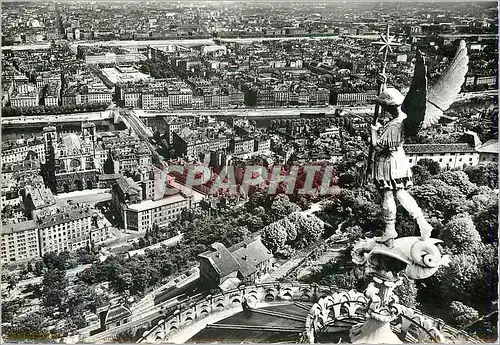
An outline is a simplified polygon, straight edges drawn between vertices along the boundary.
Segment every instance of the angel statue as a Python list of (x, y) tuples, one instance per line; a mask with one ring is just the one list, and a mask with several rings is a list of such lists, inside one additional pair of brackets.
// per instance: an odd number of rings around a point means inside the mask
[[(437, 123), (443, 112), (447, 110), (456, 98), (464, 82), (468, 67), (468, 57), (465, 42), (461, 41), (457, 52), (449, 67), (436, 84), (428, 89), (427, 84), (426, 67), (423, 55), (418, 51), (416, 57), (414, 77), (409, 91), (405, 98), (396, 88), (384, 88), (376, 101), (382, 108), (390, 119), (386, 124), (382, 126), (379, 122), (371, 126), (371, 143), (375, 152), (373, 175), (375, 185), (383, 194), (383, 209), (386, 226), (383, 235), (376, 240), (392, 248), (394, 240), (398, 235), (395, 229), (396, 213), (395, 197), (414, 219), (415, 218), (420, 230), (420, 239), (424, 241), (430, 238), (433, 227), (427, 222), (422, 211), (413, 198), (407, 191), (408, 187), (412, 186), (412, 174), (408, 160), (403, 149), (403, 145), (405, 138), (416, 135), (421, 129), (425, 129)], [(380, 75), (384, 83), (386, 79), (385, 75)]]

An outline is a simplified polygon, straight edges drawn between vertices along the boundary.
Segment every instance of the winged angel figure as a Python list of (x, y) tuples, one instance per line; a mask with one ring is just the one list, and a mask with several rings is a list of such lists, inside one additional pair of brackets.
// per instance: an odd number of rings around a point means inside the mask
[(375, 151), (374, 178), (374, 183), (383, 194), (383, 206), (386, 225), (385, 231), (381, 237), (377, 238), (377, 242), (384, 243), (390, 246), (398, 235), (395, 229), (396, 213), (395, 197), (417, 222), (420, 230), (420, 239), (424, 241), (431, 237), (432, 228), (425, 218), (422, 211), (413, 198), (406, 189), (412, 185), (412, 175), (408, 160), (403, 149), (403, 144), (406, 137), (417, 135), (420, 130), (428, 128), (436, 124), (441, 116), (455, 100), (463, 84), (468, 68), (468, 56), (465, 42), (461, 41), (457, 52), (450, 66), (437, 82), (437, 83), (428, 89), (427, 84), (427, 68), (422, 54), (417, 51), (413, 81), (409, 91), (405, 98), (396, 88), (384, 88), (377, 101), (391, 119), (384, 127), (379, 123), (371, 126), (371, 142)]

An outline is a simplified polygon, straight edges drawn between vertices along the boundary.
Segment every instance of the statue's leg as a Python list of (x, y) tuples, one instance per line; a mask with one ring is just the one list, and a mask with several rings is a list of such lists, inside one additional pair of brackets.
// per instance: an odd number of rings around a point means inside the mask
[(381, 237), (377, 238), (377, 242), (383, 243), (391, 239), (394, 239), (398, 237), (398, 235), (395, 229), (396, 213), (397, 209), (396, 208), (396, 203), (394, 198), (394, 194), (392, 190), (385, 190), (383, 196), (383, 201), (382, 205), (383, 207), (384, 219), (386, 226), (384, 233)]
[(410, 215), (415, 218), (419, 227), (422, 241), (430, 238), (433, 229), (431, 225), (427, 221), (424, 216), (422, 211), (414, 199), (407, 191), (403, 189), (399, 189), (396, 193), (396, 195), (399, 201)]

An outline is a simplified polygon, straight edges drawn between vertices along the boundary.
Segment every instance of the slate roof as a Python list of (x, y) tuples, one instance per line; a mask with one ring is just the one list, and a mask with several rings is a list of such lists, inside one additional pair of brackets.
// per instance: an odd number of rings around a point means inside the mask
[(130, 310), (124, 306), (122, 305), (117, 305), (115, 306), (110, 306), (108, 310), (106, 315), (105, 324), (109, 324), (119, 320), (121, 320), (131, 315), (132, 314)]
[(81, 143), (80, 139), (76, 134), (72, 133), (67, 135), (62, 138), (62, 141), (64, 145), (71, 154), (81, 153)]
[(36, 220), (40, 227), (40, 228), (44, 228), (73, 221), (90, 217), (94, 214), (94, 210), (86, 206), (81, 207), (81, 206), (74, 205), (72, 206), (59, 208), (51, 213), (47, 212), (41, 213), (38, 215)]
[(217, 242), (212, 244), (212, 248), (215, 250), (210, 250), (199, 254), (199, 258), (200, 257), (208, 259), (211, 264), (219, 275), (221, 277), (225, 276), (240, 269), (240, 265), (238, 263), (228, 250), (223, 244)]
[(443, 154), (448, 153), (473, 153), (477, 151), (473, 147), (466, 143), (458, 143), (456, 144), (407, 144), (403, 146), (404, 149), (407, 154), (424, 154), (439, 153)]
[(25, 186), (26, 195), (30, 195), (35, 209), (39, 209), (47, 207), (56, 204), (56, 200), (50, 189), (42, 187), (32, 186)]
[(211, 250), (205, 252), (199, 255), (200, 257), (208, 259), (214, 268), (219, 274), (220, 278), (238, 270), (243, 277), (248, 277), (257, 271), (257, 266), (273, 257), (270, 251), (262, 244), (261, 240), (258, 238), (248, 239), (243, 241), (228, 248), (220, 243), (211, 244), (215, 251)]
[(256, 266), (268, 260), (273, 257), (270, 251), (264, 246), (259, 238), (252, 239), (247, 239), (243, 241), (228, 248), (229, 252), (233, 255), (240, 265), (241, 266), (240, 271), (243, 277), (247, 277), (257, 271)]
[(122, 177), (119, 177), (116, 181), (117, 184), (123, 194), (129, 193), (130, 194), (140, 194), (141, 190), (141, 188), (137, 185), (133, 179), (129, 178), (126, 179)]

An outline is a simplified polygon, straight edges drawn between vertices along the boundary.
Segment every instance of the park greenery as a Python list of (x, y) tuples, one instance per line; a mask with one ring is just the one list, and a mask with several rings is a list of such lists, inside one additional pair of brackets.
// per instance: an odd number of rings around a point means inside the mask
[(173, 277), (185, 271), (196, 263), (198, 254), (210, 249), (210, 245), (215, 242), (220, 242), (228, 247), (237, 243), (260, 231), (267, 226), (286, 217), (288, 222), (293, 222), (297, 229), (297, 248), (301, 248), (317, 240), (322, 235), (322, 227), (314, 221), (314, 216), (303, 216), (296, 213), (301, 209), (298, 205), (290, 201), (286, 195), (280, 195), (275, 197), (264, 194), (257, 194), (244, 206), (233, 208), (221, 206), (210, 212), (199, 210), (186, 211), (181, 218), (174, 222), (167, 228), (154, 227), (145, 237), (146, 244), (154, 244), (172, 236), (171, 232), (173, 228), (184, 236), (180, 243), (170, 247), (163, 246), (155, 249), (146, 249), (144, 255), (136, 255), (129, 258), (127, 254), (112, 256), (101, 262), (93, 265), (78, 275), (80, 280), (89, 285), (105, 282), (109, 282), (110, 286), (114, 292), (138, 297), (142, 296), (153, 288), (164, 283)]
[(295, 211), (287, 216), (270, 224), (263, 228), (262, 233), (263, 244), (272, 251), (277, 256), (287, 258), (297, 249), (302, 249), (314, 243), (320, 239), (324, 232), (324, 224), (316, 216)]
[[(26, 294), (27, 298), (10, 300), (2, 302), (2, 312), (3, 332), (10, 340), (23, 339), (53, 339), (70, 334), (76, 330), (86, 326), (85, 315), (89, 312), (96, 312), (97, 308), (108, 303), (108, 298), (103, 294), (99, 294), (91, 287), (80, 281), (71, 281), (66, 275), (66, 270), (75, 267), (80, 264), (88, 264), (94, 260), (94, 255), (83, 248), (76, 253), (63, 252), (59, 254), (52, 253), (46, 253), (41, 261), (34, 263), (28, 263), (21, 273), (26, 274), (42, 275), (42, 281), (40, 285), (28, 284), (20, 292)], [(28, 307), (37, 301), (39, 302), (39, 308), (29, 313), (17, 315), (18, 310)]]

